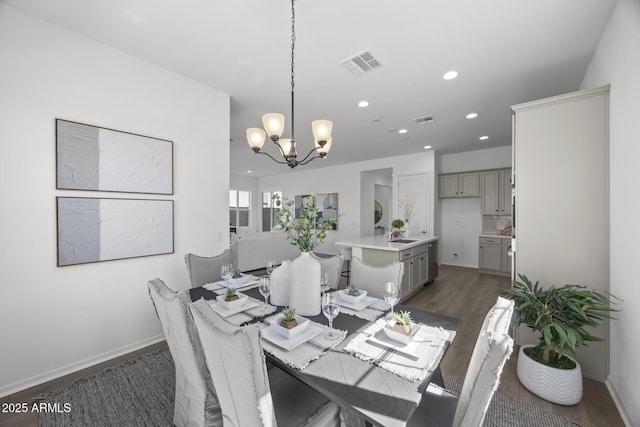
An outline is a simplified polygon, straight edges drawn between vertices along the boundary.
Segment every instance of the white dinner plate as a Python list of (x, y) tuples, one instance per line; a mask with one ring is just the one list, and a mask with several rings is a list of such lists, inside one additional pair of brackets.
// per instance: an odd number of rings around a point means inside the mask
[(325, 329), (322, 326), (312, 322), (311, 321), (307, 328), (299, 334), (290, 338), (287, 338), (270, 326), (265, 327), (261, 329), (261, 334), (262, 338), (284, 349), (289, 351), (295, 348), (316, 336)]
[(437, 344), (439, 338), (428, 332), (421, 330), (416, 333), (414, 340), (407, 344), (402, 343), (391, 339), (381, 328), (372, 336), (367, 338), (367, 341), (376, 345), (392, 349), (405, 355), (418, 360), (430, 345)]
[(208, 300), (208, 302), (214, 310), (223, 317), (225, 318), (230, 316), (256, 307), (261, 304), (255, 300), (249, 299), (246, 303), (240, 306), (235, 307), (231, 309), (227, 309), (224, 305), (215, 300)]
[(369, 306), (377, 301), (377, 299), (373, 297), (367, 296), (363, 299), (364, 300), (357, 302), (359, 303), (351, 304), (346, 302), (342, 300), (340, 300), (340, 305), (346, 308), (348, 308), (356, 311), (360, 311)]

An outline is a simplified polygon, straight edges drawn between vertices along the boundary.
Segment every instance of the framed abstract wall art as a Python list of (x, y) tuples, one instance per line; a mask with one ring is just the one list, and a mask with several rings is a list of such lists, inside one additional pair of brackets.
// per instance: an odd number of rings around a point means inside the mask
[(98, 198), (66, 197), (57, 197), (57, 242), (58, 256), (57, 265), (61, 266), (174, 253), (173, 200)]
[(60, 119), (56, 119), (56, 189), (156, 194), (173, 195), (173, 143), (169, 141)]
[[(322, 223), (327, 219), (333, 218), (338, 219), (338, 193), (328, 193), (324, 194), (317, 194), (315, 201), (318, 208), (317, 220)], [(302, 207), (305, 206), (309, 199), (309, 195), (300, 195), (295, 197), (295, 212), (296, 218), (299, 218), (299, 214)], [(332, 227), (333, 230), (337, 230), (338, 223), (336, 222)]]

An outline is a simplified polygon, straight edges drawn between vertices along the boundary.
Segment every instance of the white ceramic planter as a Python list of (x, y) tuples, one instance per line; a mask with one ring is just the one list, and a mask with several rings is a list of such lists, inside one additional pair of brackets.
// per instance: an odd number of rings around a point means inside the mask
[(307, 252), (302, 252), (300, 256), (292, 261), (290, 267), (289, 296), (289, 306), (295, 308), (297, 314), (304, 316), (312, 316), (319, 315), (321, 311), (320, 283), (321, 271), (321, 264)]
[(517, 374), (519, 379), (523, 386), (536, 395), (544, 399), (557, 404), (566, 405), (573, 405), (579, 403), (582, 397), (583, 391), (583, 380), (580, 366), (576, 360), (576, 368), (568, 370), (553, 368), (537, 362), (527, 356), (524, 352), (525, 348), (535, 347), (532, 345), (524, 345), (520, 347), (517, 366)]
[(272, 292), (270, 298), (271, 303), (278, 306), (289, 306), (290, 271), (291, 261), (287, 260), (283, 260), (281, 265), (274, 270), (271, 274), (271, 284)]

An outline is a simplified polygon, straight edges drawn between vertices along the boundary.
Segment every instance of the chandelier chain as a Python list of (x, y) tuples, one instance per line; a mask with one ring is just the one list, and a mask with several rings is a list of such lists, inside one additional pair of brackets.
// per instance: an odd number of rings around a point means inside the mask
[(295, 78), (295, 52), (294, 54), (296, 38), (295, 29), (295, 0), (292, 0), (291, 5), (291, 70), (291, 137), (292, 141), (295, 141), (294, 130), (294, 100)]

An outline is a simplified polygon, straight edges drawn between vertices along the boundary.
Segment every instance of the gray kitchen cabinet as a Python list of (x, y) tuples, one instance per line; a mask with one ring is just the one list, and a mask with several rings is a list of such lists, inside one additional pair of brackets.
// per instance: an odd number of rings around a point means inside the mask
[(445, 174), (439, 175), (439, 198), (445, 198), (470, 197), (479, 197), (480, 193), (480, 176), (478, 172), (466, 172), (468, 173)]
[(482, 236), (479, 239), (479, 268), (482, 273), (485, 273), (509, 276), (511, 271), (511, 262), (509, 256), (509, 252), (511, 248), (511, 238), (488, 237)]
[(500, 169), (498, 170), (491, 170), (480, 172), (482, 214), (491, 215), (511, 215), (511, 169)]

